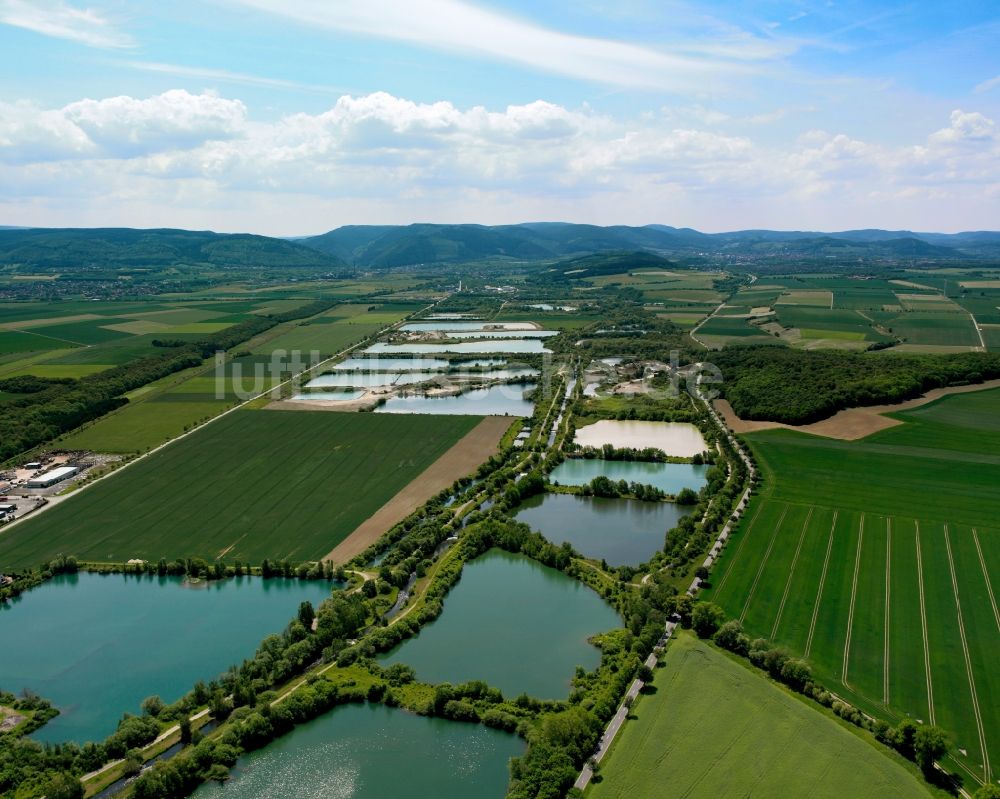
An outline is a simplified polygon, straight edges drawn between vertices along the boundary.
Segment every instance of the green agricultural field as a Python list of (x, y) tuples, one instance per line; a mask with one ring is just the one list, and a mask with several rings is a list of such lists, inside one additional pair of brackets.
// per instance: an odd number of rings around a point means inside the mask
[(1000, 324), (984, 325), (981, 330), (983, 338), (989, 351), (1000, 351)]
[(749, 796), (872, 799), (884, 797), (928, 797), (933, 795), (910, 765), (832, 716), (809, 705), (755, 671), (683, 631), (668, 647), (663, 668), (656, 671), (655, 694), (640, 697), (633, 711), (636, 718), (627, 722), (601, 770), (601, 778), (585, 794), (592, 799), (648, 799), (740, 797)]
[(989, 290), (977, 291), (955, 299), (966, 311), (972, 312), (980, 324), (1000, 324), (1000, 289), (993, 289)]
[(648, 302), (683, 303), (687, 302), (700, 303), (717, 303), (722, 301), (723, 297), (719, 292), (707, 289), (693, 289), (675, 288), (650, 290), (642, 288), (643, 298)]
[[(269, 354), (228, 359), (218, 375), (214, 362), (169, 375), (127, 394), (128, 404), (69, 434), (57, 442), (60, 447), (118, 454), (135, 454), (151, 449), (183, 433), (193, 426), (217, 415), (242, 400), (270, 389), (282, 379), (282, 360), (277, 361), (277, 371), (272, 370), (272, 359)], [(26, 372), (48, 374), (48, 370), (67, 370), (92, 368), (81, 366), (42, 366), (22, 370)], [(266, 342), (269, 330), (259, 338)]]
[[(358, 312), (358, 306), (345, 305), (335, 308), (323, 315), (309, 319), (295, 325), (285, 333), (255, 348), (256, 353), (266, 353), (282, 349), (290, 351), (319, 352), (322, 357), (328, 357), (360, 341), (413, 312), (417, 306), (394, 306), (387, 308), (380, 305), (373, 306), (373, 311), (368, 311), (366, 306), (361, 306), (362, 312)], [(340, 315), (335, 313), (342, 308)]]
[(226, 409), (231, 403), (222, 401), (199, 399), (199, 401), (182, 401), (164, 402), (153, 400), (131, 404), (88, 425), (59, 440), (58, 446), (72, 450), (85, 450), (116, 454), (129, 454), (138, 453), (156, 446), (182, 433), (192, 425), (214, 416)]
[(792, 305), (813, 306), (829, 308), (833, 308), (833, 294), (831, 291), (819, 290), (806, 290), (794, 289), (783, 293), (776, 301), (776, 305)]
[(700, 327), (698, 332), (707, 335), (716, 336), (745, 337), (766, 335), (756, 326), (750, 324), (747, 318), (736, 316), (725, 316), (717, 315), (708, 320)]
[(996, 600), (1000, 555), (1000, 389), (951, 396), (893, 416), (905, 423), (851, 443), (782, 430), (747, 435), (761, 466), (765, 484), (714, 571), (708, 596), (745, 624), (751, 635), (769, 638), (808, 658), (817, 676), (871, 714), (893, 721), (905, 716), (941, 725), (952, 733), (954, 765), (978, 779), (995, 774), (1000, 758), (1000, 675), (994, 666), (1000, 656), (1000, 616)]
[(63, 501), (59, 505), (0, 534), (0, 568), (9, 569), (38, 564), (61, 554), (99, 561), (190, 557), (258, 562), (265, 558), (301, 561), (321, 558), (480, 421), (478, 417), (387, 415), (284, 411), (238, 410)]
[(15, 369), (3, 369), (4, 373), (79, 377), (140, 358), (163, 354), (151, 342), (157, 338), (199, 339), (244, 320), (254, 313), (299, 306), (309, 301), (306, 297), (277, 301), (266, 297), (230, 302), (207, 302), (185, 297), (177, 300), (160, 302), (68, 301), (53, 303), (0, 303), (0, 356), (17, 352), (25, 353), (25, 362)]
[(896, 315), (884, 323), (893, 333), (902, 338), (909, 344), (951, 347), (979, 347), (980, 341), (969, 315), (964, 313), (930, 312), (913, 311)]
[(867, 319), (855, 310), (804, 306), (798, 305), (777, 305), (777, 319), (785, 328), (800, 328), (804, 338), (835, 338), (876, 341), (891, 341), (890, 337), (879, 333), (871, 327), (871, 320)]
[(26, 353), (38, 351), (63, 349), (75, 346), (73, 343), (43, 335), (29, 330), (11, 330), (5, 329), (0, 331), (0, 355), (12, 353)]

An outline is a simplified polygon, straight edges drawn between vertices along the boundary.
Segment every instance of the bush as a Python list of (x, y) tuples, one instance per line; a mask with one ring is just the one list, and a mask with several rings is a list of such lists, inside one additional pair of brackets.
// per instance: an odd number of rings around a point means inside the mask
[(694, 605), (691, 615), (691, 626), (700, 638), (710, 638), (717, 632), (725, 620), (725, 612), (718, 606), (709, 602), (699, 602)]
[(722, 648), (744, 657), (748, 655), (750, 648), (750, 639), (743, 631), (742, 625), (736, 620), (731, 620), (724, 623), (715, 634), (714, 641)]

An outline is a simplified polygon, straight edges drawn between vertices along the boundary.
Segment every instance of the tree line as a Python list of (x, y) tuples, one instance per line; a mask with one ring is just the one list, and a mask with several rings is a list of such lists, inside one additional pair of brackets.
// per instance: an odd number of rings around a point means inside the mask
[(10, 378), (0, 381), (0, 391), (8, 391), (19, 395), (0, 405), (0, 461), (4, 461), (127, 404), (126, 393), (173, 373), (197, 366), (214, 352), (228, 349), (278, 324), (322, 312), (338, 304), (337, 300), (323, 299), (277, 314), (256, 316), (198, 341), (160, 341), (158, 345), (169, 348), (167, 353), (137, 359), (129, 363), (76, 379)]
[(813, 679), (810, 667), (805, 660), (792, 657), (787, 651), (763, 638), (751, 639), (738, 620), (727, 620), (725, 612), (715, 604), (708, 602), (695, 602), (688, 596), (676, 605), (683, 626), (692, 629), (700, 638), (710, 639), (721, 648), (747, 659), (751, 664), (767, 673), (771, 678), (812, 699), (845, 720), (872, 733), (875, 739), (917, 764), (928, 781), (937, 784), (942, 782), (934, 764), (946, 754), (950, 746), (950, 737), (944, 729), (930, 724), (918, 724), (910, 718), (904, 718), (895, 726), (869, 716), (834, 695)]

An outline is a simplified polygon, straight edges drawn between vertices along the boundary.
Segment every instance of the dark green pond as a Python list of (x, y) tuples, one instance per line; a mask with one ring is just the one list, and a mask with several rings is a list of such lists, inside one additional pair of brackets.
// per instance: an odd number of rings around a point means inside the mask
[(62, 712), (32, 736), (48, 742), (101, 740), (114, 731), (123, 712), (140, 713), (140, 701), (154, 693), (171, 703), (189, 690), (197, 680), (212, 680), (232, 665), (252, 655), (265, 635), (283, 630), (296, 613), (300, 602), (307, 599), (317, 605), (330, 594), (330, 583), (244, 577), (193, 586), (177, 578), (131, 577), (85, 573), (60, 576), (32, 591), (0, 613), (3, 647), (0, 659), (0, 688), (17, 693), (26, 687), (53, 702)]
[(240, 759), (233, 771), (230, 782), (206, 784), (192, 795), (198, 799), (260, 799), (264, 797), (296, 797), (300, 799), (391, 799), (407, 797), (418, 799), (502, 799), (508, 782), (507, 762), (524, 751), (523, 741), (515, 736), (477, 725), (424, 717), (379, 705), (346, 705), (298, 728), (264, 748)]
[(633, 500), (584, 497), (567, 494), (546, 493), (526, 499), (517, 510), (515, 518), (538, 531), (555, 544), (568, 542), (586, 557), (605, 560), (612, 565), (637, 565), (646, 561), (657, 551), (663, 548), (666, 534), (691, 509), (667, 502), (645, 502)]
[(622, 626), (616, 613), (595, 591), (556, 570), (544, 566), (524, 556), (493, 549), (465, 566), (460, 582), (448, 594), (441, 617), (381, 659), (386, 663), (404, 662), (415, 668), (420, 681), (458, 683), (479, 678), (502, 690), (510, 698), (523, 692), (541, 698), (566, 698), (576, 665), (590, 670), (599, 663), (600, 652), (587, 641), (592, 635)]

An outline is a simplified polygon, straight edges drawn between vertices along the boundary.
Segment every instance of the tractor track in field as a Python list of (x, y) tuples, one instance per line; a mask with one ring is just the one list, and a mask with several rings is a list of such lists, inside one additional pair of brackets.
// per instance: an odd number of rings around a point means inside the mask
[[(758, 505), (754, 514), (747, 526), (746, 532), (742, 534), (739, 544), (730, 560), (730, 564), (737, 562), (742, 549), (752, 530), (767, 500), (763, 499)], [(720, 595), (733, 569), (731, 564), (722, 577), (716, 590), (716, 596)]]
[(973, 539), (989, 597), (994, 617), (997, 625), (998, 631), (1000, 631), (1000, 613), (993, 590), (988, 571), (979, 541), (978, 533), (976, 528), (972, 528)]
[(834, 539), (835, 527), (838, 517), (838, 513), (835, 509), (828, 539), (828, 542), (812, 615), (807, 640), (804, 651), (804, 657), (808, 658), (810, 654), (817, 620), (825, 585)]
[(919, 521), (915, 519), (915, 533), (918, 587), (924, 654), (924, 662), (928, 704), (928, 720), (932, 725), (936, 723), (933, 694), (933, 685), (931, 667), (925, 595), (920, 537)]
[(749, 591), (740, 616), (739, 620), (742, 625), (754, 596), (764, 570), (765, 569), (775, 542), (789, 506), (785, 504), (782, 514), (775, 526), (767, 549), (765, 552), (752, 585)]
[(884, 630), (883, 673), (883, 704), (889, 705), (890, 676), (890, 626), (891, 572), (892, 534), (891, 517), (886, 517), (886, 562), (885, 587)]
[(961, 640), (963, 657), (965, 665), (983, 762), (984, 777), (987, 784), (991, 782), (991, 771), (985, 733), (972, 664), (961, 605), (959, 589), (950, 540), (950, 533), (948, 525), (944, 525), (944, 536), (951, 580), (956, 607), (957, 617), (957, 625)]
[(800, 535), (786, 581), (783, 593), (771, 631), (770, 636), (771, 640), (775, 639), (778, 629), (788, 597), (805, 536), (807, 528), (812, 516), (814, 508), (810, 507), (801, 529)]
[(862, 512), (859, 523), (859, 533), (853, 577), (847, 624), (847, 629), (843, 653), (841, 680), (842, 684), (849, 689), (848, 674), (851, 642), (852, 640), (853, 622), (856, 604), (857, 586), (860, 568), (864, 529), (864, 514)]

